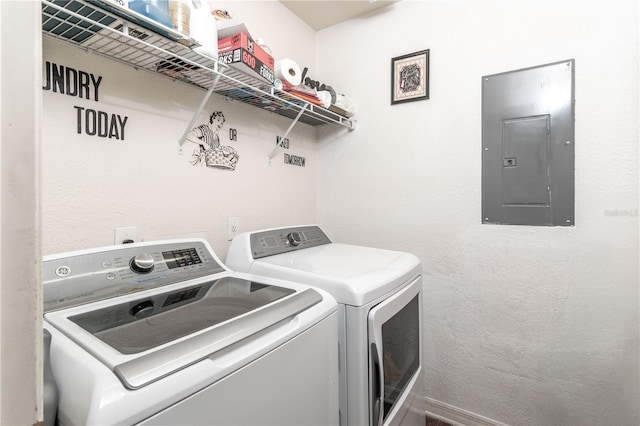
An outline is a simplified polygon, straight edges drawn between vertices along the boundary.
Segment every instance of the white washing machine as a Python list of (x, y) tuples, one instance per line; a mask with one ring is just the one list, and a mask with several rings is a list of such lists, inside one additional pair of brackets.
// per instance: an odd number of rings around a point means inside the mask
[(205, 240), (194, 239), (131, 244), (46, 256), (43, 263), (44, 299), (44, 326), (52, 335), (50, 362), (58, 391), (57, 423), (63, 425), (115, 425), (136, 424), (153, 425), (315, 425), (338, 424), (338, 378), (337, 303), (327, 292), (291, 282), (229, 271), (217, 258)]
[(340, 367), (340, 423), (352, 426), (371, 425), (424, 425), (421, 331), (422, 280), (420, 261), (412, 254), (394, 251), (335, 243), (317, 226), (300, 226), (266, 230), (238, 235), (232, 242), (226, 261), (228, 267), (234, 270), (301, 282), (329, 292), (338, 300)]

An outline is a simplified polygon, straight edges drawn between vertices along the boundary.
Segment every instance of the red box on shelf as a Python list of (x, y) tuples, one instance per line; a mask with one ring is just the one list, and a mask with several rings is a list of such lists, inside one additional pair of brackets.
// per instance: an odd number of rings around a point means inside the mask
[(275, 62), (272, 56), (266, 52), (252, 40), (249, 36), (241, 32), (218, 41), (219, 62), (230, 65), (236, 68), (249, 73), (255, 73), (270, 83), (274, 82), (274, 70)]

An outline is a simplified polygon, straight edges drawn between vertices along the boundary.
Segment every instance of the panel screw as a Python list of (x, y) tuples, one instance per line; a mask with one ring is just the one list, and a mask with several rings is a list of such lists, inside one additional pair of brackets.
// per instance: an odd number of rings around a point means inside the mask
[(570, 145), (571, 143), (571, 141), (566, 141), (565, 143), (566, 145)]
[(484, 148), (484, 151), (488, 151), (489, 149), (488, 148)]

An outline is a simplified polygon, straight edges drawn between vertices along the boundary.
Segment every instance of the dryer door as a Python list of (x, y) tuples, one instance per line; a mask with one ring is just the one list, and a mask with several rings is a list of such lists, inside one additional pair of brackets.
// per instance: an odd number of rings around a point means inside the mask
[(421, 276), (400, 291), (371, 309), (368, 317), (370, 394), (370, 425), (374, 426), (398, 423), (406, 413), (421, 375), (421, 333), (420, 329), (421, 319)]

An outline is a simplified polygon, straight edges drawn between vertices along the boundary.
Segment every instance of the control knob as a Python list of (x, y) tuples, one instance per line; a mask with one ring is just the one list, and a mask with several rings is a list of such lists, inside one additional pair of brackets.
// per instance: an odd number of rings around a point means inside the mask
[(300, 233), (295, 231), (288, 234), (287, 237), (288, 242), (293, 246), (297, 246), (301, 243), (302, 239)]
[(151, 300), (146, 300), (135, 305), (130, 309), (129, 313), (137, 319), (141, 319), (149, 316), (154, 310), (154, 302)]
[(135, 272), (139, 273), (144, 274), (151, 272), (154, 268), (154, 259), (152, 255), (148, 254), (141, 254), (133, 257), (130, 262), (130, 269)]

